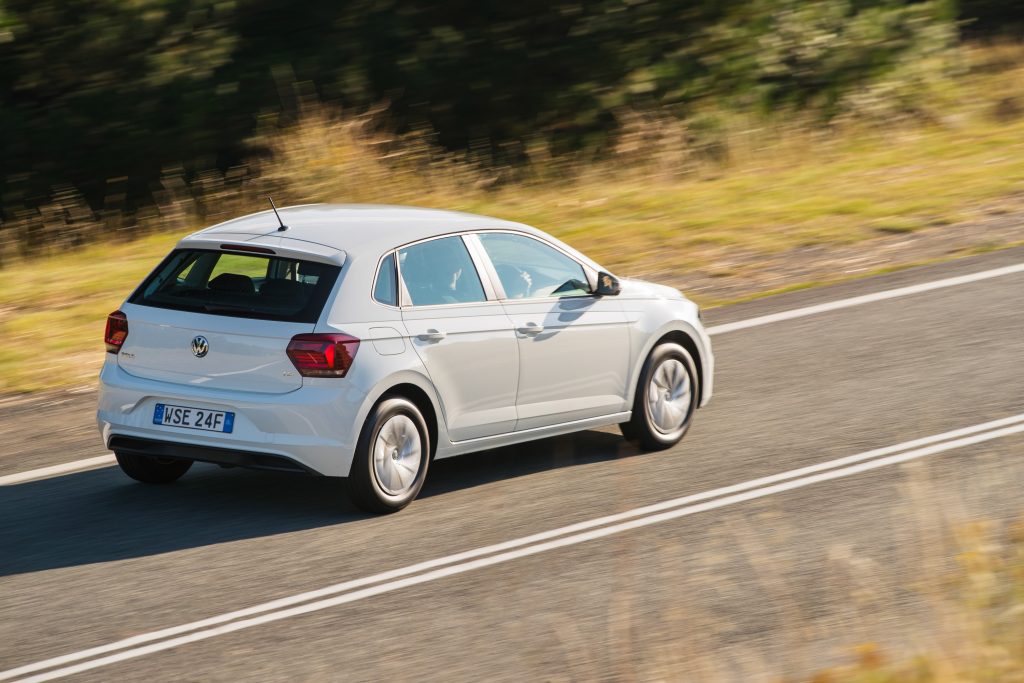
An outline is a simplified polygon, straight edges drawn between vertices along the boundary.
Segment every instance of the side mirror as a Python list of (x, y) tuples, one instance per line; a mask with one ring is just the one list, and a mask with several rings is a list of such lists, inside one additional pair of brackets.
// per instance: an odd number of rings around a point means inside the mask
[(606, 272), (599, 272), (597, 278), (597, 283), (596, 294), (599, 296), (614, 296), (619, 294), (621, 290), (620, 282), (616, 277)]

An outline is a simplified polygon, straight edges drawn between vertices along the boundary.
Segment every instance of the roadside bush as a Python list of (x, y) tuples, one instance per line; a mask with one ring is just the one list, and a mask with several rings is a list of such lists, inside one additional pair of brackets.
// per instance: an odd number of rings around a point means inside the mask
[(742, 98), (766, 111), (782, 108), (816, 109), (825, 120), (839, 114), (865, 113), (874, 114), (926, 108), (931, 88), (955, 72), (957, 35), (956, 26), (940, 5), (930, 2), (907, 4), (889, 2), (867, 7), (853, 0), (824, 0), (806, 3), (799, 0), (763, 1), (756, 4), (746, 22), (732, 20), (715, 27), (715, 40), (727, 55), (718, 68), (720, 82), (728, 84)]

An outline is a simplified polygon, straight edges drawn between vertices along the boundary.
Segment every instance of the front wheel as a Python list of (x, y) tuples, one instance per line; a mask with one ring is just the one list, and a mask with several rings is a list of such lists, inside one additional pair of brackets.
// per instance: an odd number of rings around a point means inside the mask
[(398, 511), (408, 505), (417, 496), (424, 482), (430, 458), (429, 433), (421, 413), (413, 403), (404, 398), (393, 397), (382, 400), (370, 414), (362, 430), (348, 480), (349, 494), (355, 505), (368, 512), (387, 513)]
[(192, 461), (166, 458), (158, 458), (128, 453), (115, 452), (116, 459), (123, 472), (131, 478), (141, 482), (152, 484), (165, 484), (170, 483), (178, 479), (188, 471), (192, 465)]
[(653, 349), (641, 372), (636, 390), (631, 420), (619, 426), (623, 434), (629, 440), (638, 442), (641, 447), (648, 450), (662, 450), (672, 447), (682, 439), (689, 427), (698, 400), (697, 381), (694, 363), (689, 353), (680, 345), (673, 343), (663, 343)]

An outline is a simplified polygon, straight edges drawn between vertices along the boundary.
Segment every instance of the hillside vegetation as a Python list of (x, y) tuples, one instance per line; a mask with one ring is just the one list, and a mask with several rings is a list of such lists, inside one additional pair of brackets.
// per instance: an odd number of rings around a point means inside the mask
[[(0, 395), (93, 384), (101, 357), (102, 321), (179, 236), (194, 229), (266, 207), (266, 193), (283, 205), (312, 202), (382, 202), (459, 209), (530, 223), (563, 238), (615, 271), (680, 285), (706, 305), (816, 280), (828, 280), (970, 249), (996, 248), (1024, 237), (1005, 228), (994, 237), (976, 226), (1024, 214), (1024, 59), (1014, 1), (768, 0), (680, 3), (665, 0), (533, 3), (468, 7), (430, 3), (308, 2), (300, 13), (270, 0), (147, 0), (127, 4), (116, 0), (0, 0), (0, 339)], [(764, 263), (814, 251), (860, 253), (887, 239), (960, 234), (951, 248), (866, 261), (862, 267), (776, 277)]]
[[(854, 121), (824, 130), (793, 121), (756, 122), (738, 115), (725, 119), (719, 135), (730, 154), (718, 160), (684, 144), (674, 145), (687, 124), (669, 120), (636, 119), (623, 135), (615, 158), (605, 161), (553, 157), (539, 151), (531, 164), (509, 172), (514, 179), (451, 155), (420, 135), (396, 135), (378, 127), (372, 115), (348, 116), (317, 109), (292, 128), (267, 134), (261, 141), (273, 156), (258, 179), (235, 179), (211, 173), (192, 183), (169, 184), (145, 222), (129, 227), (117, 216), (90, 218), (80, 198), (65, 196), (42, 210), (52, 235), (30, 255), (16, 255), (21, 242), (9, 246), (8, 263), (0, 271), (0, 394), (93, 384), (101, 359), (103, 321), (182, 233), (210, 223), (265, 208), (264, 191), (272, 191), (280, 203), (343, 201), (407, 203), (466, 210), (522, 221), (544, 228), (589, 253), (616, 272), (684, 284), (689, 273), (709, 273), (722, 279), (753, 280), (761, 268), (757, 258), (737, 265), (726, 258), (738, 252), (783, 255), (806, 246), (870, 245), (880, 235), (932, 233), (1003, 213), (1009, 218), (1024, 211), (1024, 116), (1004, 113), (1008, 102), (1024, 102), (1024, 50), (1015, 46), (967, 48), (968, 73), (958, 79), (932, 121), (909, 120), (885, 128)], [(73, 248), (79, 229), (85, 242), (101, 237), (99, 244)], [(696, 298), (706, 305), (720, 300), (697, 291)]]
[[(66, 227), (78, 241), (90, 220), (130, 228), (150, 222), (153, 207), (184, 186), (195, 195), (217, 174), (237, 182), (262, 177), (277, 132), (305, 119), (312, 102), (354, 113), (386, 109), (384, 126), (398, 135), (417, 135), (461, 161), (488, 168), (495, 187), (518, 181), (541, 160), (559, 159), (558, 175), (577, 174), (580, 162), (615, 159), (625, 147), (641, 158), (657, 154), (660, 168), (686, 174), (696, 158), (720, 161), (738, 153), (735, 131), (800, 120), (825, 135), (834, 125), (855, 120), (888, 127), (906, 119), (939, 120), (965, 68), (961, 37), (1020, 36), (1019, 4), (1012, 0), (765, 0), (614, 0), (499, 3), (455, 3), (310, 0), (297, 7), (274, 0), (0, 0), (0, 194), (2, 231), (28, 234), (18, 245), (30, 251), (51, 241), (54, 217), (45, 207), (80, 200)], [(654, 138), (631, 134), (656, 122)], [(662, 156), (665, 145), (677, 154)]]

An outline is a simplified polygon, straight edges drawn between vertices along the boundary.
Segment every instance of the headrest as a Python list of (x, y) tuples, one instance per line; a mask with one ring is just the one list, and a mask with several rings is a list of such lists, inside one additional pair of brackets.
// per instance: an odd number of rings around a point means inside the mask
[(252, 294), (256, 292), (252, 279), (247, 276), (239, 274), (229, 273), (223, 273), (209, 281), (209, 289), (219, 291), (235, 292)]
[(298, 275), (305, 277), (315, 276), (319, 278), (324, 275), (328, 270), (330, 266), (321, 263), (305, 261), (300, 261), (298, 268)]
[(260, 286), (260, 295), (278, 298), (301, 296), (301, 292), (305, 289), (306, 285), (294, 280), (274, 278), (266, 281)]

